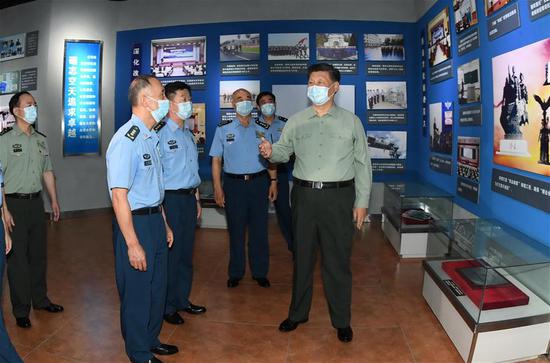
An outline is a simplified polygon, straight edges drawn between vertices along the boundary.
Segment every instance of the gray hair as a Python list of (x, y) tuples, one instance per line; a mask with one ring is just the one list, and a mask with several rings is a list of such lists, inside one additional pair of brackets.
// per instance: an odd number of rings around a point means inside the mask
[(131, 82), (128, 93), (128, 99), (132, 106), (138, 106), (138, 97), (142, 90), (146, 89), (151, 87), (151, 80), (155, 78), (155, 77), (148, 75), (142, 75), (137, 77)]

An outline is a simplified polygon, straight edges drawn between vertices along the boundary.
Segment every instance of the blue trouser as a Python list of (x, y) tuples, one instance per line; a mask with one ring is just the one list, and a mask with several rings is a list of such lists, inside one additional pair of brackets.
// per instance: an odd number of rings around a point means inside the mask
[[(21, 363), (23, 362), (17, 353), (10, 340), (4, 325), (2, 310), (0, 307), (0, 362), (11, 363)], [(0, 296), (2, 291), (3, 276), (6, 262), (5, 251), (5, 239), (4, 228), (3, 223), (0, 223)]]
[(165, 312), (165, 314), (172, 314), (189, 306), (189, 296), (191, 289), (193, 277), (193, 254), (195, 239), (195, 232), (197, 221), (197, 202), (194, 194), (177, 194), (168, 191), (165, 193), (164, 206), (165, 212), (168, 223), (172, 230), (174, 235), (174, 243), (168, 254), (168, 285)]
[(288, 174), (286, 166), (278, 168), (278, 181), (277, 179), (278, 195), (274, 203), (276, 211), (277, 220), (282, 233), (287, 243), (289, 252), (293, 250), (292, 220), (292, 217), (289, 199), (289, 185)]
[(252, 276), (256, 278), (265, 278), (268, 272), (269, 264), (269, 252), (267, 228), (268, 212), (268, 197), (269, 181), (267, 175), (263, 175), (249, 180), (236, 179), (228, 177), (224, 177), (225, 208), (230, 238), (230, 258), (228, 271), (229, 277), (239, 279), (243, 277), (245, 272), (245, 235), (248, 227), (248, 257)]
[(116, 280), (121, 302), (120, 314), (121, 318), (121, 328), (127, 354), (132, 362), (144, 362), (152, 358), (151, 348), (158, 346), (160, 342), (158, 338), (162, 326), (164, 309), (166, 298), (168, 249), (164, 221), (160, 213), (146, 215), (132, 215), (134, 229), (140, 243), (146, 254), (147, 269), (143, 272), (136, 270), (130, 265), (127, 246), (124, 238), (118, 226), (113, 227), (117, 235), (115, 242), (115, 260)]

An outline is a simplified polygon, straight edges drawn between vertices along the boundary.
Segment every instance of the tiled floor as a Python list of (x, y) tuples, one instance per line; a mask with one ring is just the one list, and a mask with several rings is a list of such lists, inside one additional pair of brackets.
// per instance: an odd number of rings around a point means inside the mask
[[(271, 262), (270, 277), (272, 284), (271, 289), (261, 289), (248, 275), (237, 289), (229, 289), (225, 286), (228, 251), (228, 238), (225, 230), (198, 230), (195, 256), (196, 270), (192, 302), (208, 306), (208, 312), (201, 316), (184, 315), (185, 324), (178, 326), (164, 324), (161, 341), (179, 345), (180, 353), (162, 361), (169, 362), (457, 362), (461, 359), (421, 296), (422, 272), (420, 262), (403, 262), (398, 259), (389, 244), (383, 238), (379, 224), (372, 223), (356, 236), (352, 260), (354, 279), (352, 323), (356, 339), (350, 344), (340, 344), (330, 323), (319, 272), (316, 273), (314, 299), (309, 322), (291, 333), (281, 334), (276, 327), (287, 315), (291, 287), (292, 269), (291, 259), (276, 224), (270, 221)], [(47, 363), (92, 362), (127, 362), (119, 329), (118, 298), (115, 286), (111, 237), (111, 216), (106, 215), (64, 220), (49, 227), (49, 294), (52, 300), (65, 306), (66, 311), (58, 316), (36, 311), (31, 313), (33, 328), (26, 330), (16, 327), (5, 288), (3, 306), (8, 332), (25, 362)], [(547, 359), (538, 359), (531, 362), (548, 363)]]

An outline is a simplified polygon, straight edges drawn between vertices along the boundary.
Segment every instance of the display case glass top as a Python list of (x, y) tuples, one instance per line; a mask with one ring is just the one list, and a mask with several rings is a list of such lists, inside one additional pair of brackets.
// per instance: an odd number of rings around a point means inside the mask
[(392, 182), (384, 184), (392, 191), (399, 194), (400, 197), (405, 198), (423, 197), (442, 198), (452, 198), (453, 195), (431, 184), (425, 182), (417, 181), (410, 181), (406, 182)]

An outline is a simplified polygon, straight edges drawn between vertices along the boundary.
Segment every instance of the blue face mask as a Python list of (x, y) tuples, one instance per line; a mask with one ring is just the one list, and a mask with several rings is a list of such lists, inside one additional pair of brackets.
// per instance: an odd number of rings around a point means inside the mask
[(37, 119), (37, 110), (36, 106), (32, 105), (24, 108), (24, 120), (31, 125), (35, 123)]
[(271, 116), (275, 114), (276, 107), (274, 103), (266, 103), (261, 106), (261, 113), (266, 116)]
[(329, 90), (332, 86), (332, 85), (328, 87), (313, 85), (315, 86), (309, 86), (307, 90), (307, 95), (309, 99), (310, 99), (312, 103), (318, 106), (322, 105), (326, 103), (330, 100), (330, 97), (328, 96)]
[(189, 101), (187, 102), (178, 103), (178, 109), (177, 113), (178, 117), (179, 117), (184, 120), (188, 119), (192, 115), (193, 107), (192, 102)]
[(239, 115), (243, 116), (247, 116), (252, 112), (253, 106), (252, 101), (248, 100), (244, 100), (246, 101), (241, 101), (236, 103), (236, 111)]
[(158, 105), (158, 109), (150, 111), (152, 116), (155, 120), (156, 122), (160, 122), (167, 114), (169, 110), (169, 100), (164, 99), (162, 100), (157, 100), (152, 97), (148, 96), (147, 97), (152, 99), (156, 101)]

